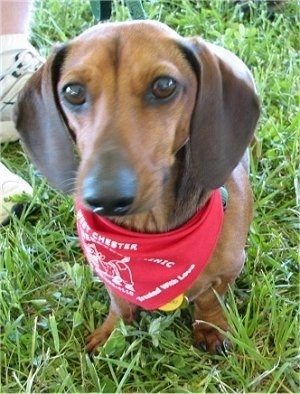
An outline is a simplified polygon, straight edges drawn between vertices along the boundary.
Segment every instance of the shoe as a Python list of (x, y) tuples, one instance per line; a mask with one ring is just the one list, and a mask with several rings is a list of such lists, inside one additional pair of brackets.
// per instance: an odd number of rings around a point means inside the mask
[[(29, 43), (25, 35), (16, 34), (18, 35), (1, 35), (0, 38), (0, 131), (0, 143), (19, 140), (19, 136), (11, 119), (13, 106), (19, 92), (30, 77), (44, 62), (37, 52)], [(12, 212), (19, 213), (22, 211), (23, 204), (12, 201), (12, 197), (25, 193), (31, 196), (33, 191), (31, 186), (24, 180), (11, 172), (0, 162), (0, 224), (4, 225), (8, 222)]]
[(18, 203), (12, 201), (10, 198), (25, 194), (32, 196), (33, 190), (31, 186), (27, 182), (17, 175), (8, 170), (1, 162), (0, 165), (0, 225), (6, 225), (12, 212), (19, 214), (22, 210), (22, 204)]
[(43, 59), (27, 40), (24, 35), (17, 34), (15, 35), (1, 35), (0, 38), (1, 43), (0, 62), (0, 143), (15, 141), (20, 138), (19, 137), (11, 119), (13, 106), (19, 92), (33, 73), (44, 63)]

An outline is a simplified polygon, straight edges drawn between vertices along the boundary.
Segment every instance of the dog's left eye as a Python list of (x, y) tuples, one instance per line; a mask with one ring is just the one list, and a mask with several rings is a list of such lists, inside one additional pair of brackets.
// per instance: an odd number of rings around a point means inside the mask
[(78, 106), (84, 104), (86, 100), (86, 90), (84, 86), (80, 84), (67, 84), (63, 89), (63, 96), (67, 102), (75, 106)]
[(177, 85), (176, 81), (173, 78), (169, 77), (160, 77), (153, 82), (152, 87), (152, 94), (158, 99), (165, 99), (169, 97), (175, 92)]

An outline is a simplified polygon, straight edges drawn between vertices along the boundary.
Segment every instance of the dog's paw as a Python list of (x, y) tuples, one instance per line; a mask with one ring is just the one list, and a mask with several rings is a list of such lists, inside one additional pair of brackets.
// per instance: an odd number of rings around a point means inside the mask
[(86, 339), (85, 348), (87, 353), (91, 354), (95, 354), (98, 347), (103, 346), (109, 337), (111, 333), (110, 331), (106, 330), (101, 326), (91, 333)]
[[(231, 346), (230, 342), (218, 329), (211, 326), (203, 322), (198, 322), (196, 321), (193, 326), (195, 343), (197, 347), (204, 351), (215, 354), (226, 354), (231, 350)], [(224, 331), (228, 331), (227, 326), (225, 329), (221, 329)]]

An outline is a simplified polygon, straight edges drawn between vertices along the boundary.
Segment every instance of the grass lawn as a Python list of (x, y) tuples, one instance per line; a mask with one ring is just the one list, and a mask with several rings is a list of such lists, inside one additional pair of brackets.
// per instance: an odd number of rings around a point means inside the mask
[[(26, 178), (34, 185), (35, 195), (32, 203), (20, 219), (14, 218), (10, 224), (0, 230), (0, 262), (1, 284), (0, 313), (1, 335), (1, 392), (254, 392), (272, 392), (299, 393), (299, 310), (298, 240), (299, 220), (297, 213), (300, 198), (296, 174), (299, 169), (299, 19), (299, 2), (293, 0), (273, 17), (268, 17), (265, 7), (257, 1), (247, 16), (229, 2), (221, 1), (153, 0), (144, 3), (149, 17), (163, 21), (184, 35), (200, 35), (233, 51), (247, 63), (255, 76), (262, 107), (262, 113), (257, 133), (260, 142), (252, 162), (252, 181), (256, 204), (256, 212), (249, 236), (247, 264), (223, 306), (232, 327), (231, 339), (235, 349), (226, 356), (214, 356), (203, 353), (193, 346), (191, 331), (191, 317), (188, 309), (169, 314), (142, 312), (139, 322), (129, 327), (121, 323), (93, 361), (84, 353), (84, 337), (102, 322), (108, 311), (109, 301), (105, 289), (93, 276), (80, 251), (75, 231), (73, 201), (57, 193), (38, 177), (33, 167), (29, 164), (18, 142), (1, 146), (1, 158), (8, 167)], [(94, 23), (87, 1), (40, 0), (34, 16), (31, 39), (45, 57), (54, 43), (67, 40)], [(128, 18), (127, 10), (118, 3), (114, 8), (113, 19), (122, 20)]]

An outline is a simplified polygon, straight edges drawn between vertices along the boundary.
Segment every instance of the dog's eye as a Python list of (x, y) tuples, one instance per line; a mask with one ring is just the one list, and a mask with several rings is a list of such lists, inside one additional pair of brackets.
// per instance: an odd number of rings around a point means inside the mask
[(160, 77), (153, 82), (152, 88), (152, 92), (154, 96), (158, 99), (164, 99), (169, 97), (175, 92), (177, 85), (176, 81), (173, 78), (169, 77)]
[(86, 100), (86, 90), (84, 86), (80, 84), (67, 84), (63, 89), (63, 95), (66, 101), (71, 104), (77, 106), (84, 104)]

